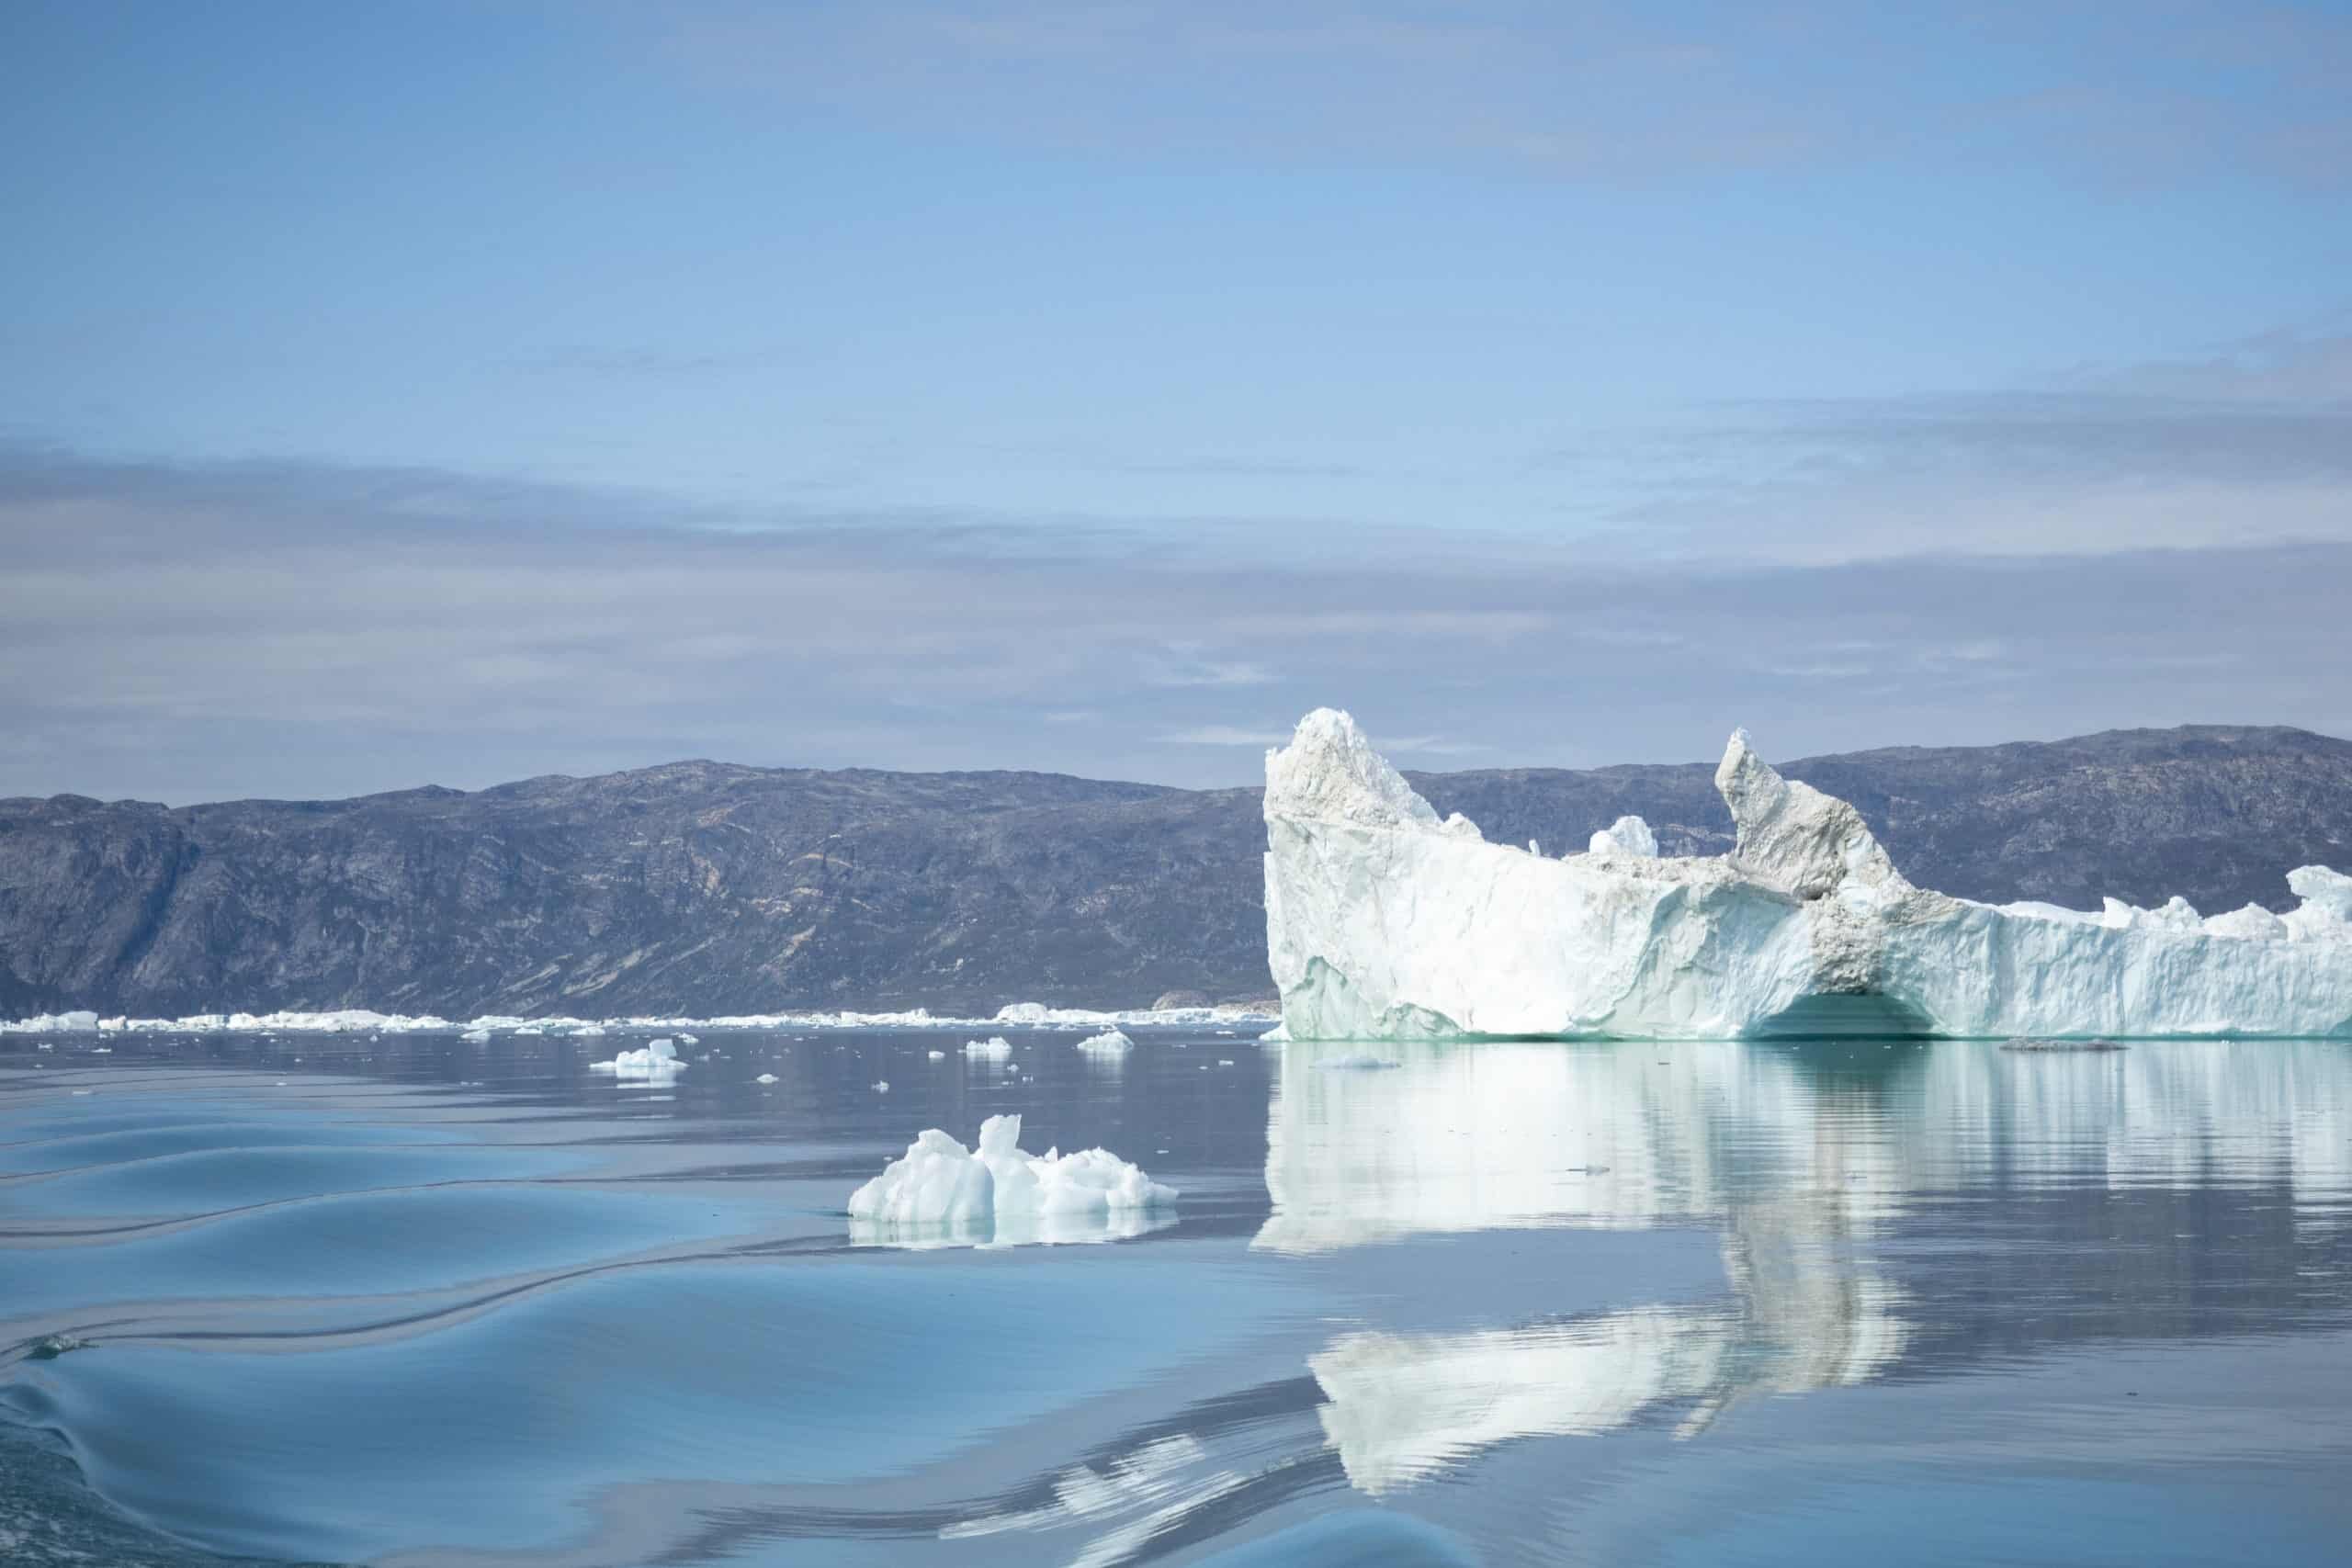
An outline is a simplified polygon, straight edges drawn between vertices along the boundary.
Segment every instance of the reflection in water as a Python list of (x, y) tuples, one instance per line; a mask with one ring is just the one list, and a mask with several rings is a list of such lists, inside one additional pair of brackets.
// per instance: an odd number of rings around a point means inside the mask
[[(1323, 1071), (1346, 1045), (1287, 1044), (1269, 1120), (1267, 1184), (1275, 1210), (1254, 1239), (1257, 1248), (1306, 1256), (1448, 1232), (1537, 1227), (1623, 1227), (1704, 1222), (1719, 1230), (1729, 1304), (1659, 1305), (1458, 1333), (1344, 1333), (1307, 1360), (1325, 1398), (1321, 1424), (1352, 1485), (1375, 1495), (1425, 1478), (1482, 1450), (1521, 1437), (1602, 1433), (1655, 1416), (1695, 1434), (1734, 1399), (1861, 1383), (1899, 1367), (1911, 1336), (1902, 1289), (1871, 1258), (1891, 1248), (1907, 1213), (1961, 1186), (2278, 1185), (2343, 1194), (2352, 1171), (2352, 1051), (2265, 1043), (2148, 1043), (2123, 1053), (2016, 1057), (1988, 1045), (1815, 1047), (1395, 1044), (1395, 1072)], [(2299, 1224), (2328, 1212), (2302, 1205)]]

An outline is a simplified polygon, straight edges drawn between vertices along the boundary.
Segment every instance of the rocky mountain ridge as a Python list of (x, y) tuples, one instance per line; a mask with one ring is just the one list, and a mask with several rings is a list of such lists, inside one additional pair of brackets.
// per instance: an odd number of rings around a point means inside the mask
[[(241, 801), (180, 807), (68, 795), (0, 800), (0, 1018), (72, 1007), (135, 1014), (358, 1006), (409, 1012), (723, 1013), (820, 1006), (990, 1009), (1008, 999), (1128, 1007), (1179, 988), (1226, 998), (1267, 994), (1257, 790), (1196, 791), (1035, 773), (777, 770), (695, 761), (592, 778), (541, 777), (469, 793), (434, 787), (330, 802)], [(2103, 893), (2150, 905), (2177, 892), (2204, 910), (2290, 904), (2284, 872), (2312, 861), (2352, 869), (2352, 741), (2276, 728), (2199, 726), (1980, 748), (1899, 748), (1798, 760), (1783, 771), (1854, 802), (1913, 882), (1966, 897), (2097, 907)], [(1411, 776), (1440, 812), (1463, 811), (1492, 839), (1567, 851), (1624, 812), (1649, 819), (1666, 853), (1720, 853), (1731, 836), (1710, 762), (1568, 770), (1513, 769)]]

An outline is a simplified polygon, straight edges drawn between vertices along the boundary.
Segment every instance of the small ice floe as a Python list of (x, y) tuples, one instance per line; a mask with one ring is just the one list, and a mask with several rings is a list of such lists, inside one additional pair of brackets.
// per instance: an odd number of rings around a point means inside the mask
[(481, 1044), (489, 1043), (492, 1037), (490, 1030), (478, 1028), (463, 1033), (460, 1038), (463, 1043), (473, 1044)]
[(933, 1246), (1102, 1241), (1137, 1235), (1155, 1226), (1153, 1216), (1172, 1209), (1179, 1193), (1104, 1149), (1093, 1148), (1064, 1156), (1053, 1148), (1039, 1157), (1018, 1148), (1022, 1117), (1016, 1114), (989, 1117), (981, 1125), (977, 1150), (970, 1150), (940, 1128), (926, 1130), (883, 1173), (859, 1188), (849, 1200), (852, 1241), (859, 1245)]
[(100, 1046), (92, 1048), (90, 1055), (112, 1055), (112, 1047)]
[(677, 1036), (677, 1040), (680, 1044), (691, 1046), (699, 1043), (698, 1037), (694, 1034), (683, 1032)]
[(774, 1085), (779, 1081), (776, 1076), (772, 1073), (763, 1073), (757, 1076), (753, 1082), (762, 1085)]
[(1374, 1054), (1358, 1052), (1330, 1056), (1317, 1061), (1312, 1065), (1317, 1070), (1378, 1070), (1394, 1069), (1402, 1066), (1398, 1061), (1381, 1057)]
[(1233, 1058), (1229, 1056), (1219, 1056), (1216, 1060), (1216, 1065), (1221, 1067), (1228, 1067), (1233, 1066)]
[(888, 1080), (877, 1080), (870, 1087), (875, 1093), (886, 1093), (889, 1091), (890, 1086)]
[(94, 1092), (88, 1089), (74, 1089), (69, 1092), (74, 1096), (88, 1096)]
[(652, 1040), (643, 1049), (620, 1051), (612, 1060), (590, 1064), (589, 1071), (614, 1075), (618, 1080), (667, 1084), (686, 1068), (686, 1064), (676, 1059), (674, 1048), (669, 1038)]
[(1115, 1027), (1079, 1041), (1075, 1048), (1090, 1055), (1122, 1055), (1132, 1049), (1134, 1043), (1125, 1032)]
[(1012, 1046), (1001, 1034), (986, 1040), (968, 1040), (963, 1047), (964, 1054), (970, 1058), (990, 1061), (1003, 1061), (1011, 1059)]
[(928, 1060), (934, 1062), (944, 1060), (946, 1053), (942, 1049), (933, 1048), (927, 1051), (926, 1055)]

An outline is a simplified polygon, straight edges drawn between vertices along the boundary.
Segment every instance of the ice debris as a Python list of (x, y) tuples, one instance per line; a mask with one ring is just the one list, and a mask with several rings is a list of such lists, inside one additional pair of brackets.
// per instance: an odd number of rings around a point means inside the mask
[(1077, 1042), (1076, 1049), (1091, 1055), (1123, 1055), (1132, 1049), (1134, 1043), (1123, 1031), (1114, 1028)]
[(2283, 916), (2245, 909), (2206, 920), (2180, 898), (2150, 911), (2112, 901), (2098, 914), (2032, 902), (1993, 906), (1912, 886), (1851, 806), (1775, 772), (1736, 730), (1715, 775), (1737, 830), (1734, 851), (1719, 857), (1660, 857), (1646, 825), (1625, 818), (1594, 838), (1592, 852), (1549, 861), (1490, 843), (1460, 817), (1442, 821), (1342, 713), (1320, 708), (1301, 721), (1291, 745), (1268, 753), (1266, 889), (1270, 960), (1289, 1038), (1300, 1040), (1492, 1037), (1716, 1038), (1862, 1032), (2002, 1038), (2216, 1034), (2310, 1036), (2352, 1033), (2352, 877), (2319, 865), (2295, 869), (2286, 880), (2302, 904)]
[(974, 1059), (1001, 1062), (1010, 1059), (1012, 1049), (1009, 1042), (1001, 1034), (985, 1040), (968, 1040), (962, 1048), (966, 1055)]
[(1035, 1156), (1018, 1148), (1022, 1118), (1018, 1114), (991, 1116), (981, 1123), (976, 1150), (968, 1148), (942, 1129), (924, 1130), (882, 1173), (857, 1189), (849, 1201), (853, 1241), (867, 1244), (923, 1245), (1089, 1241), (1141, 1234), (1152, 1213), (1172, 1207), (1179, 1193), (1104, 1149), (1094, 1148), (1062, 1156), (1056, 1148)]

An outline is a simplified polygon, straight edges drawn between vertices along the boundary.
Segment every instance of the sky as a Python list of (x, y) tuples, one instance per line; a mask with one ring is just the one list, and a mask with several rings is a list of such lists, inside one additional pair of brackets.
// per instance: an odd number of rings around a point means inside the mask
[(12, 0), (0, 29), (0, 795), (315, 797), (712, 758), (763, 765), (1036, 769), (1190, 784), (1245, 784), (1306, 707), (1349, 706), (1402, 765), (1435, 769), (1707, 759), (1739, 724), (1773, 757), (1893, 744), (1969, 744), (2191, 722), (2352, 727), (2352, 5), (1738, 4), (1005, 3), (168, 5)]

